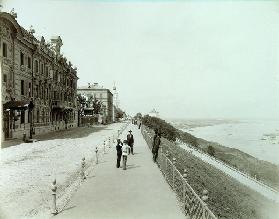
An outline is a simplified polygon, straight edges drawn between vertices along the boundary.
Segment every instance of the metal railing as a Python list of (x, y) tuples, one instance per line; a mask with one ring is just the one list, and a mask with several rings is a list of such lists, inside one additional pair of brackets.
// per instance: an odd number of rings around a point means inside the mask
[[(51, 185), (52, 200), (48, 199), (45, 199), (45, 203), (51, 204), (50, 210), (53, 215), (60, 213), (66, 205), (70, 199), (72, 192), (64, 192), (68, 189), (74, 191), (76, 190), (78, 186), (82, 183), (82, 181), (86, 180), (88, 175), (93, 171), (93, 167), (98, 164), (102, 155), (104, 157), (107, 153), (113, 146), (116, 141), (125, 130), (130, 123), (125, 122), (120, 128), (117, 132), (104, 139), (103, 143), (100, 142), (99, 144), (92, 147), (92, 154), (87, 154), (86, 158), (82, 156), (81, 162), (78, 168), (74, 172), (68, 181), (63, 185), (57, 185), (56, 179), (54, 179)], [(27, 215), (32, 216), (31, 211)], [(45, 206), (41, 206), (42, 208)]]
[[(180, 201), (181, 201), (184, 213), (191, 218), (196, 219), (218, 219), (210, 210), (205, 202), (208, 198), (208, 194), (207, 190), (203, 190), (203, 193), (201, 199), (196, 193), (191, 186), (187, 183), (187, 173), (186, 169), (182, 175), (176, 167), (176, 158), (170, 158), (168, 152), (165, 154), (163, 153), (162, 146), (158, 153), (158, 157), (157, 162), (160, 169), (166, 180), (176, 194)], [(152, 138), (153, 138), (152, 134), (147, 131), (143, 126), (141, 130), (143, 136), (147, 143), (150, 149), (152, 149)]]
[[(189, 144), (183, 142), (179, 139), (176, 139), (177, 144), (181, 145), (182, 147), (184, 146), (201, 154), (211, 160), (213, 160), (217, 163), (218, 163), (239, 174), (245, 177), (266, 188), (275, 193), (279, 193), (278, 189), (274, 188), (270, 185), (265, 184), (265, 183), (255, 176), (254, 177), (248, 173), (229, 165), (223, 161), (213, 156), (211, 156), (202, 150), (194, 147)], [(214, 167), (214, 166), (205, 160), (205, 162)], [(230, 175), (225, 172), (224, 173), (230, 177), (231, 177)], [(192, 155), (196, 156), (195, 154)]]

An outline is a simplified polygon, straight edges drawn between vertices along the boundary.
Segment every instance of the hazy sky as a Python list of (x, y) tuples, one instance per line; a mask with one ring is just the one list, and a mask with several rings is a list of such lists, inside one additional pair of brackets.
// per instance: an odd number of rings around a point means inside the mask
[(3, 11), (10, 11), (13, 6), (18, 14), (18, 23), (27, 29), (30, 25), (34, 26), (37, 36), (44, 35), (47, 41), (53, 35), (61, 35), (64, 44), (62, 50), (68, 59), (78, 67), (79, 85), (85, 85), (89, 82), (96, 82), (111, 89), (115, 80), (118, 89), (121, 107), (128, 112), (133, 114), (139, 111), (147, 113), (154, 108), (158, 110), (163, 117), (210, 118), (279, 118), (279, 3), (275, 1), (150, 1), (101, 1), (93, 1), (53, 0), (47, 1), (3, 0)]

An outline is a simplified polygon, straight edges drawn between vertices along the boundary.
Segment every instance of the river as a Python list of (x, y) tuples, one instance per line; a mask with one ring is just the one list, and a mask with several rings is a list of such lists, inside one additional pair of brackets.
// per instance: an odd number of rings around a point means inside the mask
[[(197, 137), (216, 142), (220, 143), (222, 145), (233, 148), (236, 148), (253, 156), (261, 160), (268, 161), (275, 164), (279, 164), (279, 120), (241, 120), (236, 122), (230, 122), (218, 124), (214, 123), (210, 124), (206, 123), (206, 126), (192, 127), (182, 129), (182, 130), (192, 134)], [(186, 119), (184, 123), (187, 123)], [(200, 119), (199, 124), (200, 126)]]

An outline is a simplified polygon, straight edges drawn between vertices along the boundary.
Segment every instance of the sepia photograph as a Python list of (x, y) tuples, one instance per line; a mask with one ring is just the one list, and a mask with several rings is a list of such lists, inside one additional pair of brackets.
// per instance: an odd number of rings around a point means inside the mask
[(0, 0), (0, 36), (1, 110), (0, 125), (1, 131), (0, 164), (0, 219), (279, 219), (279, 0)]

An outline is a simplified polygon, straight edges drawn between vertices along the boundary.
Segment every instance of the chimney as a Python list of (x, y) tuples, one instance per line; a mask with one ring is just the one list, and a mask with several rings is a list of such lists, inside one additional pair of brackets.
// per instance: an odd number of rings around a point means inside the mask
[(60, 36), (53, 36), (51, 39), (51, 46), (52, 50), (57, 54), (55, 55), (60, 55), (60, 51), (61, 47), (63, 44), (62, 40)]

